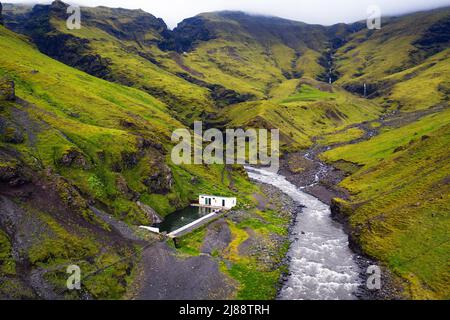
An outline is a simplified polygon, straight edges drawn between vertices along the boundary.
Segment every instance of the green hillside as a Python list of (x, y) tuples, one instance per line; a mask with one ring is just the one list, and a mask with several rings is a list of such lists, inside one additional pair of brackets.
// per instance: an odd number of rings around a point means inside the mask
[(367, 86), (367, 94), (375, 98), (384, 106), (394, 107), (406, 112), (420, 109), (424, 109), (442, 102), (448, 102), (449, 72), (448, 53), (448, 46), (450, 39), (448, 34), (450, 9), (446, 8), (427, 12), (422, 12), (402, 17), (386, 19), (380, 32), (375, 32), (368, 30), (363, 30), (349, 37), (348, 41), (345, 45), (338, 49), (335, 55), (335, 67), (340, 77), (336, 83), (351, 91), (362, 95), (365, 82)]
[[(57, 0), (50, 5), (8, 5), (0, 30), (0, 253), (0, 298), (52, 298), (52, 291), (36, 292), (36, 279), (64, 288), (62, 267), (79, 260), (85, 271), (106, 270), (89, 276), (85, 290), (94, 298), (124, 298), (133, 280), (139, 255), (130, 260), (142, 243), (119, 230), (136, 231), (138, 225), (151, 225), (156, 215), (165, 216), (195, 200), (200, 192), (239, 196), (242, 221), (226, 220), (231, 239), (224, 251), (210, 254), (220, 262), (220, 270), (238, 284), (236, 298), (273, 299), (282, 268), (280, 261), (287, 247), (281, 240), (273, 244), (270, 239), (282, 239), (289, 219), (281, 206), (258, 208), (260, 189), (249, 181), (243, 167), (214, 165), (176, 166), (170, 162), (171, 134), (175, 129), (190, 128), (195, 120), (203, 120), (209, 128), (279, 128), (283, 153), (312, 151), (346, 177), (337, 185), (348, 193), (348, 199), (333, 199), (332, 211), (347, 218), (351, 242), (392, 271), (405, 299), (446, 299), (450, 297), (448, 262), (449, 252), (449, 178), (450, 8), (445, 8), (385, 19), (381, 30), (367, 30), (362, 23), (322, 26), (231, 11), (206, 13), (185, 20), (171, 31), (162, 20), (141, 10), (112, 9), (107, 7), (83, 8), (83, 24), (80, 30), (68, 30), (65, 23), (67, 5)], [(257, 257), (242, 255), (238, 247), (249, 239), (273, 251), (278, 266), (260, 264)], [(181, 240), (180, 256), (198, 256), (207, 231), (203, 229)], [(124, 227), (116, 229), (97, 212), (101, 209)], [(81, 298), (64, 291), (66, 298)]]
[(187, 19), (175, 29), (175, 36), (179, 33), (183, 33), (185, 29), (189, 29), (195, 23), (205, 30), (211, 39), (207, 41), (201, 41), (183, 56), (183, 62), (198, 75), (207, 81), (217, 83), (242, 93), (249, 93), (259, 98), (266, 96), (266, 91), (272, 86), (291, 78), (299, 78), (303, 75), (314, 77), (323, 72), (323, 68), (319, 66), (317, 60), (327, 43), (327, 38), (325, 28), (277, 18), (252, 16), (244, 13), (232, 12), (220, 12), (203, 14), (191, 19)]
[(449, 218), (448, 160), (449, 156), (449, 104), (450, 72), (449, 47), (450, 41), (448, 29), (450, 13), (449, 8), (388, 19), (380, 32), (362, 31), (350, 37), (348, 42), (337, 50), (335, 58), (336, 68), (341, 77), (335, 82), (351, 91), (362, 94), (363, 84), (367, 84), (367, 94), (382, 106), (397, 113), (390, 122), (389, 117), (379, 122), (373, 122), (380, 134), (367, 141), (343, 146), (324, 153), (323, 159), (348, 172), (350, 176), (340, 184), (352, 194), (349, 201), (336, 200), (337, 210), (348, 216), (353, 232), (352, 237), (368, 254), (386, 263), (397, 275), (406, 280), (405, 295), (417, 299), (448, 299), (450, 290), (448, 286)]
[(297, 82), (297, 88), (292, 94), (288, 94), (282, 99), (274, 99), (243, 103), (232, 106), (224, 110), (224, 116), (230, 120), (229, 125), (233, 127), (261, 127), (270, 129), (275, 128), (280, 129), (280, 140), (282, 149), (293, 151), (311, 146), (313, 137), (337, 131), (352, 124), (375, 119), (380, 115), (382, 109), (372, 102), (354, 96), (341, 89), (321, 84), (315, 81), (304, 79)]
[(339, 200), (335, 203), (343, 213), (348, 216), (356, 240), (368, 254), (383, 261), (397, 274), (408, 280), (407, 294), (416, 299), (426, 299), (431, 298), (448, 299), (450, 290), (448, 286), (448, 266), (450, 211), (448, 175), (449, 171), (450, 109), (427, 116), (416, 122), (400, 127), (386, 127), (381, 134), (368, 141), (352, 145), (347, 145), (324, 153), (323, 157), (326, 161), (337, 162), (336, 166), (349, 169), (352, 174), (342, 182), (341, 186), (350, 191), (351, 197), (349, 202)]
[[(165, 104), (144, 92), (102, 80), (67, 66), (42, 54), (26, 39), (0, 26), (0, 89), (1, 106), (0, 130), (1, 134), (0, 151), (1, 168), (0, 172), (1, 202), (2, 212), (14, 212), (21, 220), (10, 222), (2, 219), (2, 223), (13, 223), (1, 235), (1, 267), (8, 275), (0, 288), (3, 297), (35, 297), (28, 284), (28, 271), (18, 277), (14, 271), (24, 263), (29, 270), (57, 268), (67, 262), (81, 260), (87, 264), (85, 271), (101, 268), (133, 253), (133, 246), (97, 217), (89, 207), (93, 205), (104, 209), (115, 217), (132, 225), (151, 224), (152, 216), (137, 201), (154, 208), (159, 214), (164, 215), (188, 204), (200, 193), (211, 191), (224, 194), (243, 191), (250, 187), (240, 172), (231, 170), (227, 179), (221, 179), (224, 168), (218, 166), (172, 167), (167, 158), (171, 146), (170, 137), (174, 128), (183, 128), (182, 124), (171, 117)], [(90, 294), (98, 298), (119, 298), (124, 294), (131, 267), (127, 261), (109, 270), (117, 276), (105, 283), (98, 280), (109, 275), (102, 273), (87, 285)], [(13, 260), (10, 250), (15, 249), (22, 236), (32, 246), (19, 249), (21, 261)], [(230, 180), (235, 178), (233, 191), (229, 188)]]

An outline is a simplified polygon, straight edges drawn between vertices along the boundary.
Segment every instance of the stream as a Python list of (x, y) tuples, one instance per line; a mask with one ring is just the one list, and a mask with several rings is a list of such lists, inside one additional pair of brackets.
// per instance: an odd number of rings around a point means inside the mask
[(274, 186), (289, 196), (295, 201), (304, 207), (302, 211), (296, 218), (294, 225), (291, 230), (290, 239), (292, 243), (288, 253), (289, 267), (289, 277), (279, 292), (278, 299), (283, 300), (345, 300), (356, 299), (355, 294), (362, 281), (360, 277), (361, 271), (355, 260), (355, 255), (348, 246), (348, 237), (340, 224), (332, 219), (330, 215), (330, 207), (313, 196), (306, 193), (288, 181), (281, 175), (262, 169), (246, 167), (250, 178), (257, 181)]

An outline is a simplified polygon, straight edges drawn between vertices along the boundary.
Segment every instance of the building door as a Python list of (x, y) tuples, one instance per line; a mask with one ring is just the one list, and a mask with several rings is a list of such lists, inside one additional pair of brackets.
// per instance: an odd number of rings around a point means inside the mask
[(225, 200), (222, 200), (222, 207), (225, 207)]

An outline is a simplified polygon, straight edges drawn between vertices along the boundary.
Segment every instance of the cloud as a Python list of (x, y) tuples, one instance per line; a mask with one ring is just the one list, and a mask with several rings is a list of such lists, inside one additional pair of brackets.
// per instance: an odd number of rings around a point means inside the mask
[[(375, 0), (166, 0), (162, 1), (158, 0), (72, 0), (68, 2), (89, 6), (103, 5), (110, 7), (118, 7), (134, 9), (142, 9), (158, 17), (163, 18), (170, 27), (174, 27), (179, 22), (186, 18), (205, 12), (223, 10), (239, 10), (254, 13), (277, 16), (309, 23), (315, 23), (328, 25), (340, 22), (352, 22), (366, 18), (366, 8), (371, 5), (378, 5), (381, 9), (383, 15), (395, 15), (450, 5), (450, 0)], [(23, 2), (23, 0), (10, 0), (6, 2), (18, 3)], [(47, 3), (51, 1), (35, 1), (41, 3)]]

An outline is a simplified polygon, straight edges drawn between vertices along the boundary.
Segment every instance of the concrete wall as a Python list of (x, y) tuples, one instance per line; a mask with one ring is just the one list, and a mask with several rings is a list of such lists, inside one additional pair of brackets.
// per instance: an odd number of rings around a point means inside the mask
[[(199, 196), (199, 204), (201, 205), (217, 207), (223, 207), (229, 209), (235, 207), (237, 202), (236, 198), (221, 197), (215, 196), (214, 196), (203, 195)], [(210, 202), (207, 200), (210, 199)]]

